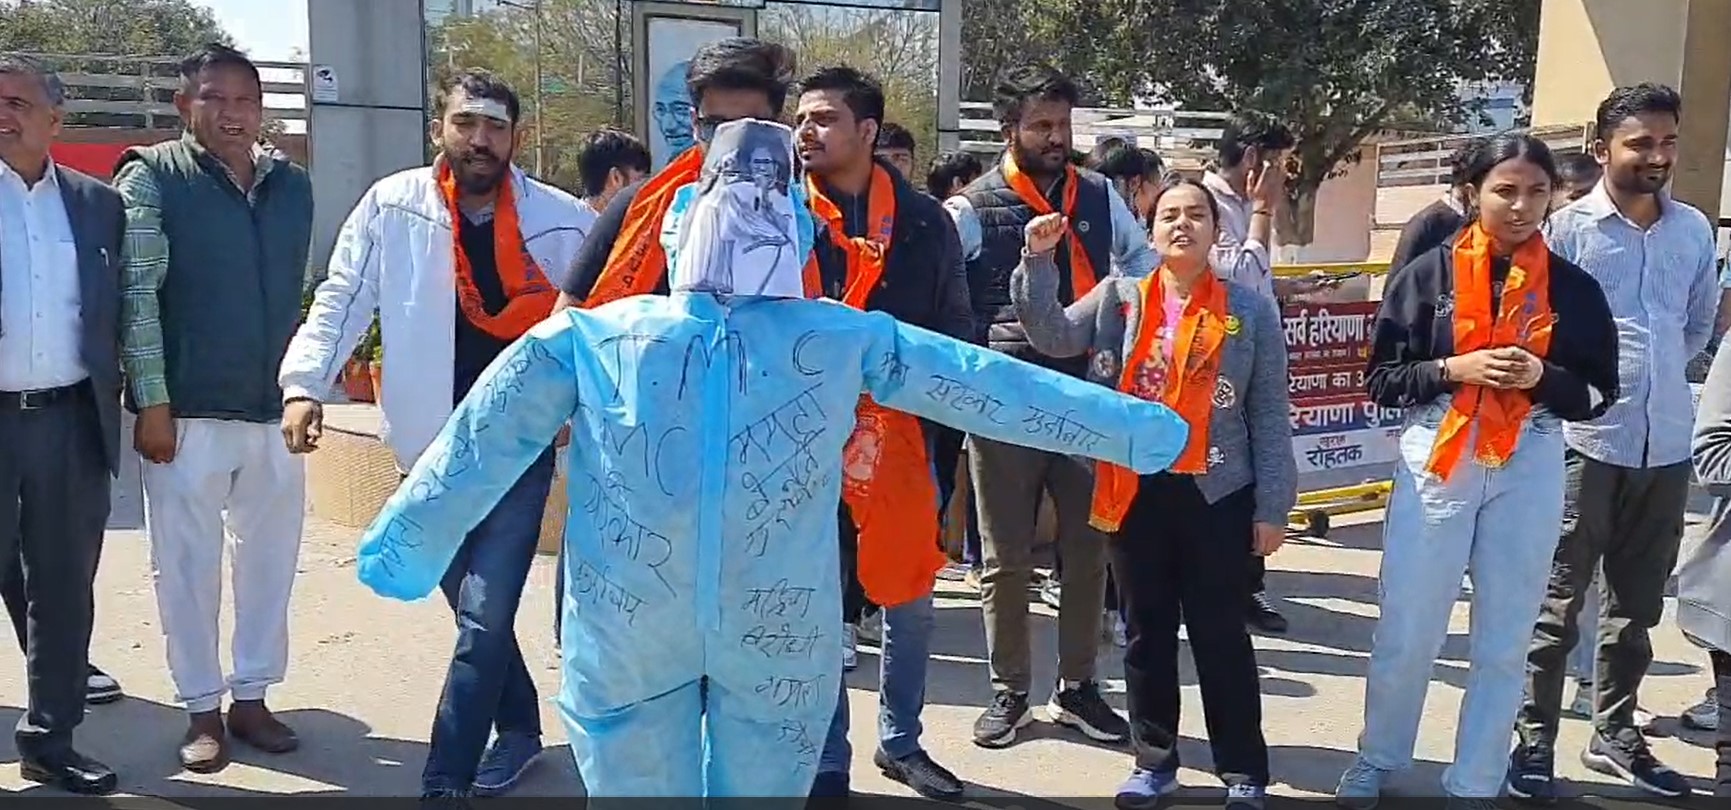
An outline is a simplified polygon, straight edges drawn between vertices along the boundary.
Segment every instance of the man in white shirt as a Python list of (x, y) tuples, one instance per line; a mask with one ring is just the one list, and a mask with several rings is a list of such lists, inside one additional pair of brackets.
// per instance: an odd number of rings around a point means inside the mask
[[(559, 292), (545, 270), (570, 268), (595, 217), (577, 198), (529, 177), (511, 164), (524, 135), (517, 92), (488, 72), (473, 69), (444, 81), (437, 96), (438, 114), (430, 133), (441, 152), (432, 166), (401, 171), (376, 182), (361, 199), (340, 231), (328, 273), (280, 368), (284, 402), (283, 437), (294, 454), (315, 451), (322, 429), (322, 405), (340, 369), (377, 311), (385, 355), (380, 398), (389, 443), (402, 470), (410, 470), (482, 373), (508, 346), (550, 313)], [(537, 546), (555, 465), (551, 445), (469, 534), (441, 586), (457, 618), (458, 637), (431, 733), (421, 792), (429, 799), (506, 792), (541, 752), (540, 702), (513, 629), (517, 608)]]
[(110, 506), (111, 478), (119, 469), (119, 291), (117, 280), (124, 220), (119, 196), (104, 184), (51, 162), (48, 149), (62, 122), (63, 84), (50, 72), (32, 61), (0, 54), (0, 569), (20, 565), (27, 611), (27, 705), (15, 732), (21, 777), (78, 794), (107, 794), (117, 787), (114, 772), (72, 749), (73, 732), (83, 718), (93, 607), (92, 589)]
[[(1265, 262), (1247, 260), (1242, 247), (1249, 237), (1250, 222), (1257, 205), (1248, 191), (1252, 176), (1265, 168), (1265, 164), (1284, 160), (1286, 151), (1294, 146), (1294, 137), (1284, 125), (1258, 116), (1239, 114), (1224, 127), (1219, 142), (1217, 167), (1205, 173), (1203, 183), (1218, 203), (1220, 231), (1214, 249), (1214, 266), (1217, 275), (1261, 291), (1269, 297), (1277, 297), (1271, 267)], [(1266, 593), (1264, 557), (1251, 556), (1248, 561), (1252, 598), (1247, 608), (1247, 621), (1254, 629), (1271, 633), (1285, 633), (1289, 624)]]

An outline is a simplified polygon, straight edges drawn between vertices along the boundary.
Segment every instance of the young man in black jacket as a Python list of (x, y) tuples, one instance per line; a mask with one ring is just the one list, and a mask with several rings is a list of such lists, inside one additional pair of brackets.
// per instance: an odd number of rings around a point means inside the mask
[[(844, 66), (821, 69), (802, 80), (796, 115), (797, 144), (820, 228), (816, 249), (827, 296), (891, 314), (899, 320), (969, 341), (976, 336), (960, 245), (951, 222), (937, 201), (911, 186), (902, 174), (874, 155), (886, 106), (879, 82), (860, 71)], [(931, 760), (919, 743), (933, 613), (929, 594), (912, 602), (885, 608), (881, 652), (879, 744), (873, 760), (885, 773), (930, 798), (949, 799), (962, 795), (962, 784), (954, 775)], [(849, 782), (848, 704), (844, 693), (820, 761), (813, 796), (846, 796)], [(849, 251), (862, 249), (861, 239), (883, 246), (882, 273), (862, 300), (847, 294), (861, 279), (848, 278), (849, 269), (866, 263), (849, 260)], [(844, 563), (855, 563), (857, 535), (853, 521), (844, 517), (841, 528)], [(857, 613), (863, 606), (863, 595), (855, 585), (844, 609)], [(852, 585), (855, 572), (846, 569), (843, 582)]]

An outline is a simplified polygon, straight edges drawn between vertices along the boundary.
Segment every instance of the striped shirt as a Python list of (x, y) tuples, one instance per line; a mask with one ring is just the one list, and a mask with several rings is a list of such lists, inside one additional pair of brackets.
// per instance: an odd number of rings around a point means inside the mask
[(1602, 182), (1593, 192), (1553, 214), (1545, 229), (1549, 246), (1559, 255), (1579, 265), (1600, 282), (1618, 326), (1621, 396), (1603, 416), (1590, 422), (1566, 424), (1568, 445), (1589, 458), (1626, 469), (1659, 467), (1689, 461), (1694, 403), (1684, 370), (1689, 359), (1705, 348), (1713, 333), (1718, 300), (1715, 232), (1701, 212), (1660, 192), (1661, 218), (1645, 230), (1619, 212)]
[[(169, 266), (170, 246), (163, 227), (160, 186), (154, 172), (138, 159), (124, 165), (113, 181), (124, 202), (126, 222), (123, 246), (124, 265), (121, 282), (121, 361), (138, 408), (169, 404), (158, 296)], [(248, 201), (256, 203), (256, 193), (275, 161), (262, 148), (254, 147), (255, 170), (251, 189), (247, 191)], [(182, 138), (194, 151), (204, 151), (189, 133)], [(224, 173), (238, 189), (241, 184), (225, 164)]]
[(1250, 222), (1254, 212), (1253, 201), (1237, 193), (1226, 179), (1213, 171), (1205, 172), (1202, 183), (1215, 199), (1219, 213), (1219, 233), (1211, 253), (1211, 263), (1217, 276), (1224, 280), (1237, 282), (1259, 292), (1267, 298), (1275, 298), (1271, 262), (1265, 245), (1260, 251), (1248, 250)]

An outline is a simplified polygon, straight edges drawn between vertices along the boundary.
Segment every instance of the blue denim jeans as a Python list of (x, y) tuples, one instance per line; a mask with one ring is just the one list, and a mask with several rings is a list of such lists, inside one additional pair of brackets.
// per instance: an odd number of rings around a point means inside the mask
[[(879, 745), (890, 758), (900, 758), (920, 751), (921, 721), (935, 618), (932, 598), (930, 594), (908, 603), (883, 609), (883, 636), (880, 661), (878, 731)], [(849, 773), (853, 751), (849, 739), (850, 716), (844, 679), (834, 718), (828, 732), (818, 769), (820, 773)]]
[[(891, 758), (900, 758), (921, 750), (920, 739), (923, 729), (920, 717), (923, 710), (931, 643), (935, 622), (932, 594), (928, 594), (903, 605), (884, 608), (880, 662), (879, 695), (879, 745)], [(850, 724), (846, 682), (844, 677), (838, 679), (840, 696), (819, 762), (818, 773), (850, 773), (852, 750), (848, 735)], [(933, 475), (939, 476), (934, 464)]]
[(1546, 589), (1563, 510), (1564, 444), (1559, 422), (1541, 411), (1524, 425), (1516, 448), (1503, 468), (1489, 469), (1465, 454), (1447, 482), (1425, 471), (1447, 403), (1446, 399), (1412, 411), (1400, 436), (1400, 455), (1386, 516), (1379, 599), (1380, 609), (1369, 666), (1360, 757), (1373, 767), (1394, 772), (1410, 765), (1424, 703), (1436, 661), (1447, 636), (1451, 613), (1460, 593), (1463, 572), (1472, 576), (1469, 675), (1457, 723), (1454, 762), (1443, 775), (1443, 789), (1453, 797), (1498, 797), (1505, 777), (1512, 725), (1522, 701), (1528, 646)]
[(540, 736), (539, 698), (515, 636), (515, 618), (525, 582), (537, 550), (542, 519), (554, 472), (552, 451), (537, 459), (466, 539), (440, 585), (455, 614), (458, 635), (431, 732), (428, 755), (422, 778), (423, 788), (469, 789), (492, 731)]

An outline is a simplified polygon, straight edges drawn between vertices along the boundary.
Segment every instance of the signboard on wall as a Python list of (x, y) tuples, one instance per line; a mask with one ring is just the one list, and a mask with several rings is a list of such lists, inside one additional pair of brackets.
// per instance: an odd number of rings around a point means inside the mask
[(677, 3), (635, 2), (633, 6), (634, 64), (637, 133), (650, 148), (653, 169), (658, 170), (694, 144), (695, 102), (686, 91), (685, 76), (690, 59), (702, 46), (728, 38), (756, 35), (756, 12), (748, 8)]
[(1372, 471), (1398, 460), (1398, 437), (1402, 419), (1402, 410), (1381, 407), (1370, 401), (1365, 388), (1365, 374), (1378, 305), (1376, 301), (1327, 304), (1294, 303), (1283, 308), (1283, 322), (1288, 358), (1294, 457), (1301, 475), (1365, 467), (1368, 477), (1381, 477)]

